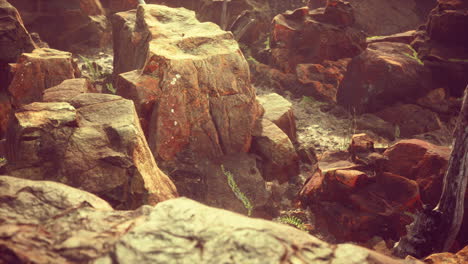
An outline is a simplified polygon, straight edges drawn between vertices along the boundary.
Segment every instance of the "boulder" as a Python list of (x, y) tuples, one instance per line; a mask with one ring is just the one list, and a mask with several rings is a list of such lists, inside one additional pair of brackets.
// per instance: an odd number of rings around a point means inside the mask
[(43, 92), (43, 102), (68, 102), (74, 97), (81, 94), (86, 93), (90, 93), (97, 92), (95, 88), (88, 79), (82, 78), (78, 78), (74, 79), (69, 79), (65, 80), (58, 85), (47, 89)]
[(312, 96), (320, 100), (331, 102), (336, 102), (336, 95), (338, 87), (344, 77), (347, 66), (351, 59), (346, 58), (335, 61), (330, 61), (326, 60), (320, 64), (298, 64), (296, 68), (296, 75), (298, 80), (303, 86), (300, 93), (305, 96)]
[(374, 142), (372, 138), (366, 134), (364, 133), (360, 133), (362, 134), (356, 134), (352, 135), (351, 141), (351, 145), (349, 147), (349, 152), (354, 153), (365, 152), (369, 152), (374, 151)]
[(427, 93), (432, 88), (431, 77), (431, 73), (422, 63), (417, 57), (417, 53), (408, 45), (400, 43), (383, 42), (375, 43), (369, 45), (366, 51), (352, 59), (348, 66), (348, 69), (338, 89), (337, 96), (337, 102), (342, 105), (348, 108), (354, 109), (358, 112), (374, 112), (400, 101), (406, 101), (417, 98)]
[(262, 119), (259, 130), (255, 132), (252, 144), (252, 152), (260, 156), (263, 162), (263, 175), (266, 181), (271, 181), (276, 180), (280, 183), (286, 182), (299, 174), (299, 157), (293, 145), (287, 135), (282, 131), (273, 123), (266, 119)]
[(297, 131), (294, 113), (292, 108), (292, 104), (287, 100), (278, 94), (274, 93), (269, 94), (261, 95), (256, 98), (263, 107), (265, 111), (263, 118), (264, 118), (272, 122), (282, 130), (289, 138), (293, 143), (297, 141)]
[(0, 261), (4, 263), (113, 263), (242, 263), (308, 263), (323, 262), (327, 263), (402, 264), (407, 261), (398, 260), (352, 244), (331, 245), (295, 228), (281, 224), (259, 219), (245, 217), (235, 213), (209, 207), (185, 198), (174, 199), (160, 203), (154, 207), (144, 206), (134, 211), (113, 211), (106, 202), (89, 193), (53, 182), (24, 180), (6, 176), (0, 176), (0, 200), (9, 202), (0, 203), (0, 246), (2, 250)]
[(437, 130), (442, 128), (442, 125), (437, 114), (427, 109), (425, 109), (417, 105), (409, 104), (403, 104), (386, 108), (376, 113), (376, 115), (386, 121), (399, 127), (400, 135), (407, 138), (416, 135), (428, 132)]
[(271, 35), (271, 51), (274, 65), (286, 73), (295, 72), (297, 64), (312, 63), (320, 63), (326, 60), (337, 60), (343, 58), (347, 58), (356, 56), (366, 48), (365, 34), (351, 27), (353, 20), (352, 10), (350, 6), (340, 1), (330, 1), (325, 9), (317, 9), (311, 11), (306, 7), (283, 13), (278, 15), (273, 19)]
[(18, 60), (13, 78), (8, 88), (11, 98), (12, 106), (17, 107), (34, 102), (42, 101), (42, 94), (45, 89), (58, 85), (64, 80), (79, 77), (80, 73), (75, 62), (73, 61), (71, 53), (47, 48), (40, 48), (28, 53), (23, 53)]
[(12, 125), (7, 134), (6, 144), (8, 165), (6, 169), (10, 175), (29, 179), (58, 181), (96, 194), (108, 201), (113, 207), (123, 209), (136, 208), (144, 204), (154, 204), (177, 196), (177, 191), (169, 178), (159, 170), (149, 149), (143, 133), (132, 101), (113, 95), (84, 93), (78, 95), (65, 102), (38, 102), (23, 106), (15, 112)]
[(468, 43), (468, 37), (466, 33), (466, 29), (468, 26), (468, 2), (461, 0), (438, 0), (438, 5), (429, 14), (426, 31), (430, 39), (435, 41), (461, 45), (466, 47)]
[(356, 119), (356, 130), (362, 130), (371, 131), (378, 135), (386, 138), (392, 140), (394, 140), (396, 136), (395, 133), (396, 130), (394, 125), (388, 122), (373, 114), (365, 113), (366, 114), (359, 115)]
[(460, 264), (467, 263), (468, 261), (468, 246), (465, 246), (465, 247), (456, 253), (457, 254), (446, 252), (442, 253), (438, 253), (432, 254), (428, 256), (424, 259), (424, 262), (430, 264)]
[(30, 31), (39, 33), (42, 39), (52, 47), (63, 50), (72, 50), (93, 47), (102, 47), (108, 45), (110, 38), (110, 29), (105, 12), (99, 0), (71, 0), (67, 1), (57, 0), (47, 0), (49, 1), (35, 0), (28, 1), (22, 0), (9, 0), (10, 3), (16, 7), (21, 14), (24, 20), (26, 28)]
[[(255, 99), (255, 92), (250, 83), (250, 75), (248, 65), (231, 33), (221, 30), (217, 25), (208, 22), (202, 23), (196, 20), (194, 12), (181, 8), (171, 8), (160, 5), (140, 5), (136, 11), (120, 13), (115, 16), (114, 35), (115, 64), (114, 73), (119, 73), (123, 70), (139, 70), (150, 90), (156, 90), (158, 94), (152, 109), (148, 132), (150, 147), (159, 164), (169, 171), (192, 171), (194, 177), (198, 172), (194, 165), (201, 161), (214, 160), (225, 154), (248, 152), (250, 148), (253, 129), (256, 121), (262, 113), (262, 109)], [(136, 105), (141, 105), (137, 98)]]
[(402, 140), (389, 148), (384, 152), (384, 156), (389, 158), (385, 166), (385, 171), (397, 174), (414, 180), (418, 182), (420, 188), (422, 201), (433, 206), (438, 202), (441, 193), (444, 175), (447, 168), (448, 161), (450, 154), (450, 148), (443, 146), (437, 146), (421, 140), (415, 139), (410, 139), (406, 140)]

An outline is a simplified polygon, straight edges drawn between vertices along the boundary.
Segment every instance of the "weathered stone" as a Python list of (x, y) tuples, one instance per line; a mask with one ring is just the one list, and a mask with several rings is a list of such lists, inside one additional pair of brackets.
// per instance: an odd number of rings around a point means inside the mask
[(258, 96), (257, 99), (263, 107), (265, 111), (263, 118), (264, 118), (272, 122), (280, 128), (289, 138), (293, 142), (297, 142), (297, 132), (295, 118), (291, 103), (287, 100), (281, 96), (275, 93), (271, 93), (264, 95)]
[(352, 244), (331, 245), (292, 227), (259, 219), (245, 217), (228, 211), (212, 208), (185, 198), (174, 199), (160, 203), (154, 207), (144, 206), (134, 211), (114, 211), (102, 200), (88, 193), (54, 182), (37, 182), (4, 176), (0, 176), (0, 200), (8, 202), (0, 203), (0, 246), (2, 250), (0, 261), (7, 263), (112, 263), (218, 263), (243, 263), (247, 264), (260, 263), (308, 263), (399, 264), (404, 262)]
[(252, 145), (252, 152), (263, 158), (263, 176), (268, 181), (278, 180), (281, 183), (286, 182), (293, 177), (297, 176), (299, 172), (299, 158), (294, 147), (286, 134), (282, 131), (272, 122), (266, 119), (262, 119), (259, 130), (255, 134)]
[(393, 140), (395, 139), (395, 132), (396, 130), (394, 126), (390, 123), (373, 114), (366, 113), (366, 114), (361, 115), (356, 118), (356, 129), (361, 130), (366, 130), (371, 131), (375, 133), (380, 136)]
[(178, 196), (175, 188), (170, 179), (159, 170), (148, 147), (132, 102), (113, 95), (93, 94), (89, 93), (75, 96), (67, 102), (33, 103), (20, 108), (14, 115), (13, 125), (7, 134), (7, 170), (10, 175), (31, 179), (51, 180), (60, 182), (89, 191), (100, 196), (118, 208), (135, 208), (143, 204), (153, 204)]
[(330, 3), (325, 9), (317, 9), (309, 12), (308, 8), (306, 7), (284, 13), (276, 16), (273, 20), (271, 45), (273, 62), (278, 68), (287, 73), (295, 72), (296, 65), (306, 63), (320, 63), (325, 60), (337, 60), (343, 58), (347, 58), (356, 56), (366, 48), (365, 35), (361, 32), (349, 27), (347, 22), (341, 21), (341, 14), (328, 11), (337, 7)]
[(382, 42), (377, 42), (369, 45), (366, 51), (359, 55), (353, 58), (348, 66), (348, 70), (338, 89), (337, 98), (337, 102), (342, 105), (349, 108), (354, 108), (358, 112), (374, 112), (400, 101), (415, 99), (425, 94), (432, 88), (431, 77), (431, 72), (418, 61), (416, 52), (408, 45), (400, 43)]
[(42, 94), (45, 89), (58, 85), (64, 80), (79, 77), (80, 73), (75, 62), (73, 61), (71, 53), (45, 48), (36, 49), (31, 53), (23, 53), (20, 57), (18, 61), (13, 79), (8, 89), (10, 93), (13, 106), (17, 107), (34, 102), (42, 101)]
[(459, 251), (455, 254), (446, 252), (442, 253), (438, 253), (432, 254), (424, 259), (424, 262), (430, 264), (460, 264), (467, 263), (468, 261), (468, 246), (465, 246), (464, 248)]
[(298, 64), (296, 68), (296, 75), (299, 82), (305, 86), (300, 93), (306, 96), (312, 96), (321, 100), (332, 102), (336, 102), (336, 95), (338, 87), (344, 77), (348, 63), (351, 61), (348, 57), (337, 61), (325, 61), (321, 64)]
[(96, 92), (96, 90), (89, 80), (84, 78), (78, 78), (65, 80), (63, 82), (56, 86), (46, 89), (43, 94), (43, 102), (68, 102), (74, 97), (80, 94), (85, 93), (89, 93)]
[(352, 135), (351, 142), (351, 144), (349, 148), (349, 151), (353, 153), (362, 152), (369, 152), (374, 150), (374, 144), (373, 139), (366, 134), (364, 133), (360, 133), (362, 134), (356, 134)]
[(66, 1), (58, 0), (49, 0), (45, 1), (41, 0), (9, 0), (9, 2), (17, 8), (21, 14), (27, 28), (32, 32), (38, 32), (41, 38), (55, 48), (63, 50), (69, 50), (90, 47), (102, 47), (109, 44), (110, 36), (110, 28), (104, 11), (99, 0), (70, 0)]
[[(141, 74), (145, 74), (145, 85), (150, 84), (150, 89), (159, 91), (159, 95), (155, 101), (148, 130), (149, 144), (159, 164), (171, 171), (187, 166), (192, 166), (201, 160), (213, 160), (225, 154), (247, 152), (250, 148), (253, 127), (261, 113), (261, 108), (255, 99), (255, 92), (251, 85), (248, 65), (231, 33), (223, 31), (213, 23), (201, 23), (196, 20), (194, 12), (181, 8), (176, 9), (160, 5), (140, 5), (136, 13), (132, 12), (119, 13), (116, 17), (117, 23), (114, 28), (115, 43), (115, 72), (120, 73), (122, 69), (133, 70), (143, 66)], [(159, 85), (156, 89), (151, 83)], [(197, 169), (192, 168), (195, 174)], [(141, 105), (137, 100), (136, 104)]]
[(411, 104), (404, 104), (386, 108), (376, 113), (376, 115), (386, 121), (399, 127), (400, 135), (403, 137), (409, 137), (420, 134), (440, 129), (442, 126), (441, 122), (438, 117), (435, 113), (427, 109), (421, 108), (420, 106)]
[(414, 40), (416, 37), (416, 31), (414, 30), (410, 30), (408, 31), (385, 36), (376, 36), (367, 38), (367, 43), (369, 44), (379, 42), (396, 42), (400, 43), (411, 44)]

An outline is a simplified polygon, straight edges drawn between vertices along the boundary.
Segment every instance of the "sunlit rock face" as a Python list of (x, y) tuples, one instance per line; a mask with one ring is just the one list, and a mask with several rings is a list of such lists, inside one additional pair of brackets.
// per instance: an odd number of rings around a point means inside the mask
[[(114, 18), (114, 74), (122, 73), (118, 78), (119, 82), (118, 93), (135, 101), (141, 118), (146, 120), (149, 145), (159, 164), (172, 172), (190, 174), (196, 178), (199, 170), (198, 165), (203, 161), (213, 162), (225, 154), (246, 153), (250, 149), (254, 124), (262, 113), (261, 108), (255, 99), (255, 91), (251, 85), (248, 65), (231, 33), (222, 30), (213, 23), (200, 23), (195, 17), (195, 12), (180, 8), (171, 8), (160, 5), (140, 5), (137, 10), (119, 13)], [(138, 70), (132, 73), (121, 72)]]
[[(29, 179), (58, 181), (96, 194), (108, 201), (116, 208), (126, 209), (135, 208), (144, 204), (154, 204), (177, 196), (176, 190), (170, 179), (159, 170), (149, 149), (139, 123), (133, 102), (114, 95), (78, 93), (78, 95), (68, 99), (56, 95), (56, 99), (63, 102), (37, 102), (23, 106), (16, 111), (7, 134), (6, 144), (8, 165), (7, 170), (10, 175)], [(53, 101), (53, 92), (57, 93), (56, 87), (45, 97)], [(70, 87), (62, 84), (62, 88)]]
[(0, 204), (1, 238), (2, 252), (0, 259), (3, 263), (123, 263), (198, 263), (202, 264), (217, 263), (243, 263), (247, 264), (260, 263), (276, 264), (285, 263), (353, 263), (394, 264), (407, 263), (352, 244), (331, 245), (293, 227), (258, 219), (245, 217), (235, 213), (206, 206), (186, 198), (173, 199), (159, 204), (153, 207), (145, 206), (133, 211), (114, 211), (106, 202), (87, 192), (54, 182), (24, 180), (6, 176), (0, 176), (0, 199), (9, 201)]
[(46, 89), (59, 84), (64, 80), (79, 77), (80, 73), (75, 62), (73, 61), (71, 53), (47, 48), (40, 48), (28, 53), (23, 53), (18, 60), (15, 67), (14, 76), (8, 88), (11, 98), (12, 103), (15, 107), (19, 107), (23, 105), (42, 100), (42, 92)]
[(59, 0), (9, 0), (10, 3), (18, 9), (25, 23), (27, 29), (31, 32), (36, 32), (40, 34), (41, 39), (48, 43), (51, 47), (63, 50), (72, 50), (92, 46), (104, 46), (110, 43), (110, 27), (107, 20), (105, 12), (99, 0), (69, 0), (65, 1)]

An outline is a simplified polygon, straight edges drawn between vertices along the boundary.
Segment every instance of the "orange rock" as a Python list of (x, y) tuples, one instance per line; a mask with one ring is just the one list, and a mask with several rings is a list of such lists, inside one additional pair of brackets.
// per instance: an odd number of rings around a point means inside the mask
[(334, 174), (335, 178), (340, 182), (345, 185), (352, 188), (356, 187), (356, 185), (359, 181), (363, 181), (369, 177), (363, 172), (355, 170), (336, 170)]
[(349, 151), (353, 153), (360, 152), (366, 152), (373, 151), (374, 149), (374, 144), (373, 139), (366, 134), (364, 133), (360, 133), (362, 134), (356, 134), (352, 136), (351, 143), (349, 150)]
[(430, 264), (463, 264), (468, 263), (468, 246), (466, 246), (461, 250), (456, 253), (456, 254), (445, 252), (446, 253), (441, 253), (433, 254), (429, 256), (424, 259), (424, 262)]

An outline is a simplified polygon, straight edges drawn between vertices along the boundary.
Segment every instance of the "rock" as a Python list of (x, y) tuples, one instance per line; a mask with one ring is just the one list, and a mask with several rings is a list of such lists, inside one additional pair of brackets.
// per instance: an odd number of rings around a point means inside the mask
[(374, 144), (373, 139), (366, 134), (364, 133), (360, 133), (362, 134), (356, 134), (352, 135), (351, 142), (351, 144), (348, 150), (348, 151), (352, 153), (365, 152), (370, 152), (374, 151)]
[(263, 118), (260, 125), (259, 131), (255, 132), (252, 144), (252, 152), (260, 156), (263, 161), (263, 175), (266, 181), (278, 180), (279, 183), (283, 183), (298, 175), (299, 171), (299, 158), (294, 147), (286, 134), (281, 131), (275, 124)]
[(11, 112), (11, 105), (9, 97), (5, 94), (4, 93), (0, 93), (0, 138), (4, 138), (7, 130), (8, 126), (9, 117)]
[(364, 34), (350, 27), (348, 21), (352, 14), (344, 15), (340, 11), (336, 10), (337, 6), (330, 4), (324, 9), (318, 9), (311, 11), (306, 7), (287, 12), (276, 16), (273, 20), (271, 36), (271, 49), (273, 60), (273, 64), (283, 71), (287, 73), (295, 72), (297, 64), (312, 63), (320, 63), (326, 60), (337, 60), (343, 58), (354, 57), (363, 51), (366, 47), (365, 38)]
[(415, 56), (415, 51), (408, 45), (400, 43), (380, 42), (369, 45), (366, 51), (359, 55), (353, 58), (348, 66), (348, 70), (338, 89), (337, 96), (337, 102), (341, 105), (354, 109), (358, 112), (374, 112), (400, 101), (407, 101), (411, 99), (415, 99), (427, 93), (432, 88), (431, 77), (431, 73)]
[(110, 28), (104, 11), (99, 0), (70, 0), (66, 2), (59, 0), (50, 0), (46, 1), (36, 0), (29, 1), (19, 0), (9, 0), (10, 3), (15, 6), (22, 15), (26, 27), (32, 32), (37, 32), (45, 42), (49, 43), (51, 47), (63, 50), (70, 50), (93, 47), (102, 47), (108, 44), (110, 39)]
[(43, 92), (43, 102), (68, 102), (74, 97), (83, 93), (90, 93), (97, 92), (95, 88), (88, 79), (82, 78), (78, 78), (72, 79), (65, 80), (58, 85), (47, 89)]
[(312, 96), (321, 100), (332, 102), (336, 102), (336, 94), (338, 87), (342, 80), (346, 71), (346, 68), (351, 59), (346, 58), (335, 61), (325, 61), (321, 64), (298, 64), (296, 68), (296, 74), (299, 82), (304, 85), (304, 87), (301, 93), (306, 96)]
[(72, 79), (80, 76), (80, 73), (75, 62), (73, 61), (71, 53), (52, 49), (43, 48), (37, 49), (30, 53), (23, 53), (20, 57), (18, 61), (13, 79), (8, 89), (11, 96), (12, 106), (17, 107), (34, 102), (42, 101), (42, 94), (45, 89), (55, 86), (67, 79)]
[(388, 122), (398, 126), (400, 133), (401, 137), (410, 137), (415, 135), (440, 129), (442, 128), (442, 124), (437, 115), (433, 112), (416, 105), (410, 104), (404, 104), (386, 108), (375, 114), (379, 117)]
[(410, 139), (406, 140), (402, 140), (389, 148), (384, 152), (384, 156), (388, 158), (385, 170), (386, 171), (407, 177), (418, 182), (420, 189), (422, 201), (427, 204), (434, 206), (439, 200), (442, 188), (443, 179), (447, 166), (450, 153), (450, 148), (442, 146), (437, 146), (421, 140), (415, 139)]
[(366, 130), (371, 131), (375, 133), (380, 136), (393, 140), (395, 139), (395, 126), (390, 123), (373, 114), (366, 113), (366, 114), (359, 115), (356, 119), (356, 130)]
[(411, 44), (414, 40), (416, 37), (416, 31), (414, 30), (410, 30), (408, 31), (385, 36), (378, 36), (368, 37), (367, 39), (367, 43), (369, 44), (379, 42), (395, 42), (407, 44)]
[[(6, 176), (0, 176), (0, 199), (10, 201), (0, 204), (0, 231), (2, 235), (0, 239), (2, 250), (0, 261), (7, 263), (108, 263), (113, 261), (117, 263), (201, 263), (279, 263), (287, 261), (292, 263), (299, 258), (305, 263), (313, 263), (319, 259), (332, 263), (350, 263), (399, 264), (404, 262), (352, 244), (331, 245), (295, 228), (281, 224), (259, 219), (245, 217), (235, 213), (209, 207), (185, 198), (172, 199), (154, 206), (144, 206), (134, 211), (113, 211), (108, 204), (94, 195), (54, 182), (24, 180)], [(174, 247), (181, 250), (174, 258)]]
[(468, 7), (465, 1), (457, 0), (439, 0), (437, 7), (433, 9), (429, 15), (425, 30), (420, 31), (417, 38), (412, 44), (417, 50), (421, 59), (435, 74), (434, 79), (440, 87), (445, 87), (451, 96), (461, 97), (468, 82), (468, 38), (465, 33), (468, 22)]
[(169, 171), (175, 171), (179, 169), (192, 171), (195, 176), (198, 169), (193, 166), (200, 161), (214, 160), (225, 154), (248, 152), (250, 148), (253, 128), (262, 111), (255, 99), (255, 91), (251, 85), (248, 65), (231, 33), (223, 31), (213, 23), (201, 23), (196, 20), (194, 12), (181, 8), (176, 9), (160, 5), (140, 5), (136, 13), (132, 11), (117, 14), (114, 27), (115, 45), (115, 73), (121, 72), (124, 66), (129, 70), (141, 67), (145, 78), (153, 78), (153, 83), (158, 83), (159, 94), (153, 107), (148, 131), (150, 147), (159, 164)]
[(7, 171), (10, 175), (29, 179), (58, 181), (97, 194), (116, 208), (126, 209), (135, 208), (144, 204), (154, 204), (177, 196), (176, 190), (170, 179), (159, 170), (149, 149), (142, 131), (132, 102), (115, 95), (93, 94), (89, 93), (75, 96), (67, 102), (34, 103), (24, 106), (15, 112), (12, 126), (6, 137), (7, 158), (8, 162)]
[(299, 88), (295, 88), (301, 86), (297, 79), (296, 74), (290, 73), (284, 73), (279, 70), (269, 66), (262, 63), (253, 63), (255, 64), (250, 64), (252, 73), (253, 79), (255, 86), (262, 87), (272, 87), (276, 91), (280, 93), (284, 93), (286, 91), (294, 92), (296, 94), (301, 94), (304, 92)]
[(429, 109), (436, 112), (443, 113), (448, 113), (449, 111), (450, 106), (446, 99), (446, 93), (444, 89), (443, 88), (439, 88), (437, 89), (431, 90), (430, 92), (423, 97), (419, 98), (417, 101), (418, 105)]
[(365, 181), (368, 177), (365, 173), (357, 170), (336, 170), (334, 174), (335, 177), (337, 181), (351, 188), (353, 188)]
[(467, 263), (468, 261), (468, 246), (465, 246), (464, 248), (459, 251), (455, 254), (446, 252), (442, 253), (438, 253), (432, 254), (424, 259), (424, 262), (430, 264), (460, 264)]
[(292, 107), (292, 103), (287, 100), (281, 96), (275, 93), (271, 93), (264, 95), (258, 96), (257, 99), (263, 107), (265, 111), (263, 118), (264, 118), (272, 122), (282, 130), (289, 138), (293, 143), (297, 141), (297, 132), (295, 118)]
[(364, 31), (371, 36), (384, 36), (412, 30), (424, 23), (430, 11), (436, 4), (436, 0), (423, 1), (415, 0), (394, 0), (390, 1), (382, 0), (350, 0), (354, 11), (356, 22), (356, 27)]

